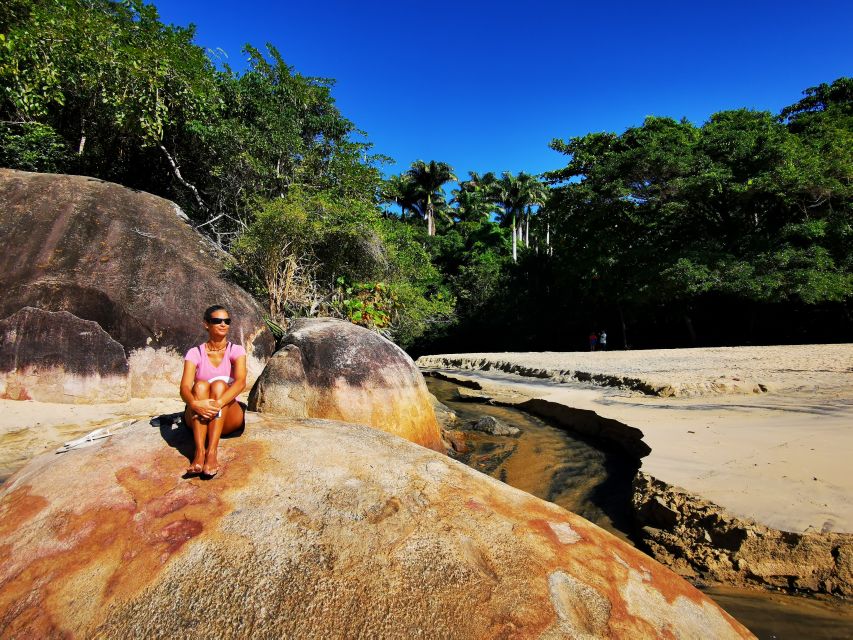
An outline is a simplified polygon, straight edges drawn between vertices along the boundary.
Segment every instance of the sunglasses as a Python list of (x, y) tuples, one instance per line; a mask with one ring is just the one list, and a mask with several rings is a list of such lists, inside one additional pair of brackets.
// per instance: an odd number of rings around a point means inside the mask
[(230, 325), (231, 323), (231, 319), (229, 318), (212, 318), (208, 320), (208, 324), (216, 325), (224, 323), (226, 325)]

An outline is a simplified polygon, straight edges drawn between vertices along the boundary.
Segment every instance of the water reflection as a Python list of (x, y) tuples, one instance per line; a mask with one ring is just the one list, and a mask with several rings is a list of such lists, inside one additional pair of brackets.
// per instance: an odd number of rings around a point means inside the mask
[(474, 421), (487, 414), (523, 430), (518, 437), (496, 436), (475, 431), (466, 432), (468, 444), (473, 450), (462, 459), (466, 464), (531, 494), (559, 505), (583, 517), (632, 544), (630, 539), (632, 520), (630, 509), (631, 482), (638, 465), (620, 450), (603, 450), (588, 440), (574, 436), (535, 417), (514, 408), (473, 403), (456, 399), (457, 384), (427, 376), (427, 385), (433, 394), (456, 413), (462, 423)]
[[(593, 522), (631, 544), (633, 520), (630, 509), (631, 481), (638, 466), (620, 451), (601, 450), (602, 444), (581, 438), (516, 409), (456, 400), (456, 383), (426, 376), (427, 386), (436, 397), (455, 412), (462, 423), (475, 421), (484, 415), (490, 415), (523, 430), (518, 437), (494, 436), (474, 431), (465, 431), (472, 451), (463, 457), (463, 462), (512, 486), (554, 503)], [(703, 590), (762, 640), (830, 640), (853, 639), (853, 603), (837, 598), (811, 598), (753, 590), (716, 587)]]

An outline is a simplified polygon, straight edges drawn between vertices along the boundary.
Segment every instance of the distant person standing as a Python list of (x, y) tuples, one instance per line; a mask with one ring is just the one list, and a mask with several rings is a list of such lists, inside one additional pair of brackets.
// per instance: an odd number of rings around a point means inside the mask
[(598, 340), (598, 336), (593, 330), (589, 336), (589, 346), (591, 352), (596, 350)]
[(600, 335), (599, 333), (598, 340), (599, 350), (606, 351), (607, 341), (607, 335), (606, 330), (601, 330)]

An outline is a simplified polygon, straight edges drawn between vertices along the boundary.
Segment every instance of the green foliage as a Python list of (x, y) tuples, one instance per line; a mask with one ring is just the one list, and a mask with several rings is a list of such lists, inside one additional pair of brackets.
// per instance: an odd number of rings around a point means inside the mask
[(18, 124), (0, 124), (0, 166), (16, 167), (24, 170), (42, 172), (61, 172), (69, 161), (70, 151), (64, 141), (51, 126), (35, 122), (27, 122)]
[[(785, 112), (791, 121), (787, 125), (769, 113), (742, 109), (715, 114), (701, 127), (664, 118), (648, 118), (641, 127), (630, 128), (621, 135), (595, 134), (552, 143), (552, 147), (572, 156), (567, 167), (548, 175), (558, 186), (548, 207), (557, 215), (561, 249), (557, 260), (578, 280), (593, 284), (582, 295), (648, 304), (670, 301), (686, 302), (707, 295), (724, 295), (759, 302), (797, 301), (808, 304), (846, 300), (853, 293), (849, 268), (849, 245), (839, 242), (852, 195), (842, 175), (853, 175), (850, 151), (836, 142), (847, 140), (853, 131), (846, 110), (809, 100)], [(831, 95), (848, 96), (842, 90)]]
[(174, 199), (224, 247), (251, 222), (257, 199), (283, 196), (292, 187), (325, 192), (331, 197), (372, 207), (382, 179), (378, 169), (384, 158), (370, 154), (370, 144), (338, 110), (331, 93), (333, 80), (303, 76), (288, 66), (272, 45), (264, 53), (248, 44), (249, 70), (239, 75), (226, 66), (218, 72), (205, 50), (193, 44), (194, 29), (162, 24), (154, 7), (139, 0), (41, 0), (14, 3), (1, 14), (4, 29), (0, 37), (0, 116), (11, 128), (1, 133), (10, 142), (2, 160), (9, 167), (77, 172), (112, 180)]
[(397, 306), (397, 296), (393, 289), (381, 282), (373, 283), (361, 283), (347, 284), (345, 277), (341, 277), (336, 281), (342, 290), (343, 298), (340, 303), (345, 316), (350, 322), (372, 329), (384, 329), (390, 325)]
[(267, 300), (269, 316), (275, 321), (280, 321), (291, 315), (305, 315), (306, 309), (318, 304), (316, 286), (317, 273), (320, 266), (314, 249), (322, 238), (325, 230), (322, 220), (315, 212), (316, 202), (301, 192), (294, 190), (287, 197), (262, 203), (252, 222), (231, 248), (237, 264), (245, 275), (245, 282), (254, 294)]
[(352, 123), (344, 117), (335, 106), (331, 93), (333, 82), (328, 79), (303, 76), (288, 66), (275, 48), (269, 45), (267, 55), (251, 46), (246, 46), (250, 67), (243, 75), (237, 75), (227, 68), (216, 77), (223, 105), (221, 117), (189, 132), (187, 145), (200, 164), (209, 166), (209, 172), (195, 180), (203, 186), (203, 191), (213, 194), (212, 208), (228, 213), (213, 223), (214, 228), (224, 234), (232, 234), (251, 220), (254, 198), (277, 198), (293, 187), (324, 193), (337, 200), (372, 207), (381, 181), (378, 166), (384, 159), (370, 154), (371, 144), (356, 139), (358, 135)]
[(495, 250), (488, 249), (481, 253), (474, 253), (469, 261), (460, 265), (458, 271), (451, 280), (453, 289), (457, 292), (459, 313), (470, 318), (475, 318), (495, 300), (504, 299), (506, 295), (510, 293), (505, 287), (506, 273), (509, 267), (506, 257), (501, 257)]
[(400, 346), (407, 346), (423, 335), (444, 331), (453, 322), (456, 300), (451, 290), (445, 283), (443, 275), (433, 262), (424, 247), (425, 229), (387, 218), (382, 225), (382, 234), (389, 260), (388, 285), (397, 302), (392, 314), (391, 334)]
[(408, 185), (402, 187), (402, 193), (411, 192), (414, 199), (413, 208), (421, 214), (427, 225), (427, 235), (432, 236), (436, 234), (435, 219), (435, 209), (441, 210), (445, 208), (444, 196), (442, 190), (443, 186), (448, 182), (456, 179), (452, 168), (449, 164), (432, 160), (428, 163), (417, 159), (405, 174)]
[(159, 146), (172, 126), (213, 118), (218, 106), (212, 66), (202, 50), (192, 45), (193, 30), (162, 25), (155, 8), (140, 1), (112, 2), (108, 0), (43, 0), (31, 3), (25, 18), (14, 22), (3, 36), (3, 46), (0, 50), (0, 78), (2, 82), (2, 108), (9, 119), (24, 122), (36, 121), (53, 126), (70, 140), (77, 140), (80, 156), (85, 153), (86, 144), (95, 143), (108, 153), (124, 146)]
[[(658, 318), (672, 312), (685, 314), (701, 301), (727, 299), (750, 305), (803, 305), (850, 304), (853, 283), (853, 78), (843, 78), (806, 89), (802, 98), (776, 115), (742, 108), (715, 113), (702, 125), (653, 116), (621, 133), (603, 132), (552, 142), (552, 148), (567, 155), (567, 165), (546, 175), (550, 189), (529, 173), (470, 173), (448, 199), (445, 185), (457, 179), (448, 163), (416, 161), (404, 174), (383, 180), (379, 169), (387, 159), (374, 153), (366, 137), (335, 105), (332, 79), (304, 76), (288, 65), (276, 48), (246, 46), (249, 68), (238, 74), (193, 43), (194, 29), (162, 24), (154, 6), (139, 0), (9, 0), (0, 7), (0, 165), (28, 170), (84, 173), (155, 193), (179, 202), (201, 230), (235, 255), (234, 272), (267, 306), (271, 322), (284, 324), (289, 316), (334, 314), (386, 333), (405, 345), (464, 325), (478, 329), (489, 324), (503, 334), (533, 339), (545, 310), (601, 309), (615, 304), (620, 316)], [(379, 210), (380, 202), (397, 204), (401, 217)]]
[(291, 317), (329, 315), (345, 318), (356, 324), (382, 331), (402, 344), (408, 344), (435, 323), (445, 321), (453, 312), (453, 299), (442, 284), (441, 277), (420, 245), (412, 240), (412, 228), (400, 222), (380, 219), (377, 210), (357, 202), (342, 202), (330, 197), (327, 192), (311, 193), (293, 187), (286, 197), (262, 202), (253, 220), (232, 246), (236, 272), (240, 274), (243, 284), (259, 297), (265, 299), (272, 319), (280, 323)]

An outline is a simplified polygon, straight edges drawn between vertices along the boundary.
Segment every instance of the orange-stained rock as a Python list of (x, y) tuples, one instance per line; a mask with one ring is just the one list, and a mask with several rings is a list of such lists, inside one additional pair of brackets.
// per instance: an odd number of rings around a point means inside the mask
[(680, 577), (578, 516), (489, 478), (439, 454), (374, 429), (331, 421), (290, 419), (251, 414), (245, 434), (222, 442), (223, 473), (212, 481), (181, 478), (191, 444), (186, 429), (156, 428), (143, 421), (90, 448), (36, 458), (7, 482), (0, 492), (0, 636), (12, 638), (413, 638), (748, 638), (750, 633)]
[(255, 384), (248, 399), (250, 409), (282, 416), (332, 419), (371, 426), (439, 451), (444, 450), (430, 395), (420, 372), (408, 355), (395, 344), (376, 333), (348, 322), (331, 318), (297, 319), (282, 342), (282, 348), (273, 355)]

